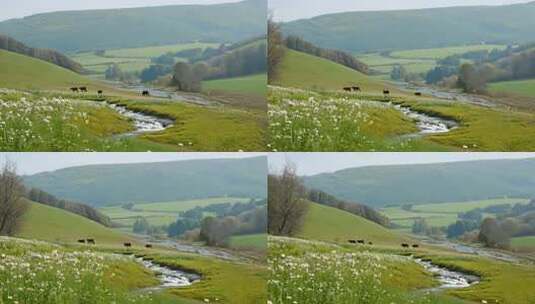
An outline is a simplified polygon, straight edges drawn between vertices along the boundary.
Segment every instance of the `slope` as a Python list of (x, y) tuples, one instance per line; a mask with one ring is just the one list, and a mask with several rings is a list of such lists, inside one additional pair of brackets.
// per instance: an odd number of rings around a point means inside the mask
[(335, 208), (324, 206), (314, 203), (310, 203), (310, 208), (306, 216), (304, 224), (298, 236), (307, 239), (327, 241), (333, 241), (346, 244), (349, 239), (362, 239), (367, 242), (371, 241), (375, 244), (390, 245), (400, 246), (398, 244), (408, 238), (363, 218)]
[(386, 85), (379, 81), (371, 78), (366, 75), (354, 70), (328, 60), (292, 50), (287, 50), (278, 71), (277, 78), (273, 84), (279, 86), (321, 90), (323, 89), (332, 90), (339, 90), (346, 86), (356, 85), (360, 86), (363, 92), (376, 91), (382, 91)]
[(97, 244), (120, 245), (125, 241), (130, 241), (131, 238), (111, 229), (105, 227), (97, 223), (80, 216), (65, 211), (60, 209), (47, 206), (38, 203), (30, 202), (30, 206), (29, 210), (24, 217), (20, 230), (17, 235), (18, 237), (56, 242), (69, 243), (75, 243), (78, 239), (85, 238), (94, 238)]
[(118, 9), (93, 10), (46, 13), (31, 16), (25, 18), (8, 20), (0, 23), (0, 31), (34, 47), (49, 48), (71, 52), (75, 51), (138, 47), (198, 41), (213, 42), (233, 42), (265, 34), (265, 21), (267, 10), (267, 0), (248, 0), (236, 3), (227, 3), (211, 5), (179, 5)]
[(34, 58), (3, 50), (0, 50), (0, 87), (6, 88), (31, 90), (38, 89), (59, 89), (63, 90), (67, 89), (71, 86), (86, 85), (95, 85), (92, 81), (69, 70), (60, 67), (48, 62)]
[(69, 168), (23, 177), (27, 186), (40, 188), (56, 196), (77, 201), (82, 201), (93, 206), (114, 205), (131, 202), (142, 203), (163, 202), (225, 196), (266, 198), (266, 182), (267, 168), (265, 156), (245, 159), (219, 159), (133, 164), (97, 165)]
[(535, 26), (535, 2), (502, 6), (488, 6), (456, 7), (414, 10), (359, 12), (351, 12), (332, 14), (290, 22), (283, 25), (283, 31), (287, 34), (291, 34), (299, 36), (323, 47), (340, 49), (352, 52), (360, 52), (372, 50), (392, 50), (428, 48), (479, 43), (483, 42), (504, 44), (530, 42), (533, 38), (532, 30)]
[(303, 179), (308, 187), (319, 189), (345, 200), (364, 202), (370, 206), (379, 207), (391, 204), (401, 204), (408, 203), (412, 204), (456, 202), (479, 200), (508, 197), (525, 198), (535, 197), (535, 159), (523, 159), (519, 160), (498, 160), (472, 161), (411, 165), (391, 165), (351, 168), (335, 172), (306, 177)]

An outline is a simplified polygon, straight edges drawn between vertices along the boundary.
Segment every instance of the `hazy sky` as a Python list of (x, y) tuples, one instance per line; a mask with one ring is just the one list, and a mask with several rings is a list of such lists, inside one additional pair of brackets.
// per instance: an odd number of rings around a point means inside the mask
[(40, 13), (47, 12), (71, 10), (101, 9), (135, 7), (156, 6), (165, 5), (188, 4), (208, 4), (221, 3), (238, 2), (242, 0), (89, 0), (85, 1), (79, 0), (2, 0), (0, 12), (0, 21), (13, 18), (19, 18)]
[(63, 168), (86, 165), (99, 164), (139, 163), (199, 159), (239, 158), (261, 156), (265, 156), (265, 153), (0, 153), (0, 165), (4, 165), (7, 160), (16, 163), (18, 173), (24, 175), (33, 174), (46, 171), (51, 171)]
[(328, 0), (269, 0), (269, 4), (270, 10), (274, 13), (276, 20), (288, 21), (297, 19), (308, 18), (320, 15), (339, 12), (373, 10), (387, 10), (412, 9), (438, 7), (463, 6), (480, 5), (498, 5), (520, 3), (526, 3), (530, 0)]
[(320, 173), (333, 172), (348, 168), (378, 165), (417, 164), (448, 162), (491, 159), (512, 159), (535, 158), (535, 153), (270, 153), (268, 157), (268, 167), (271, 172), (278, 172), (288, 163), (295, 165), (299, 175), (312, 175)]

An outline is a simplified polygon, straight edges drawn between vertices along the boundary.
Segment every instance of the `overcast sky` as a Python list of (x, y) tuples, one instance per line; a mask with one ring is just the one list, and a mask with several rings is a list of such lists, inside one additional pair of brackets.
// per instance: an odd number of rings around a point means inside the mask
[(271, 173), (278, 172), (288, 163), (295, 165), (299, 175), (312, 175), (322, 173), (333, 172), (349, 168), (380, 165), (417, 164), (464, 161), (473, 160), (496, 159), (514, 159), (535, 158), (535, 153), (270, 153), (268, 157), (268, 167)]
[(269, 0), (269, 6), (274, 15), (277, 20), (288, 21), (297, 19), (310, 18), (315, 16), (338, 12), (357, 11), (382, 10), (415, 9), (437, 7), (463, 6), (480, 5), (499, 5), (531, 2), (528, 0), (328, 0)]
[(2, 0), (0, 6), (0, 21), (15, 18), (19, 18), (45, 12), (72, 10), (103, 9), (116, 8), (139, 7), (183, 4), (208, 4), (221, 3), (238, 2), (242, 0), (88, 0), (84, 1), (80, 0)]
[(265, 153), (0, 153), (0, 165), (4, 165), (7, 160), (16, 164), (18, 173), (22, 175), (28, 175), (48, 171), (52, 171), (63, 168), (78, 166), (98, 164), (115, 164), (157, 162), (198, 159), (242, 158), (261, 156), (265, 156)]

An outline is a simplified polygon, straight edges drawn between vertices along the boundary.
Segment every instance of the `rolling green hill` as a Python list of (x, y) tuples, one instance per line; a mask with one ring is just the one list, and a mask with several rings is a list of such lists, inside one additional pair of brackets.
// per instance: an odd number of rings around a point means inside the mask
[(267, 9), (267, 0), (249, 0), (241, 2), (210, 5), (181, 5), (137, 8), (57, 12), (40, 14), (20, 19), (14, 19), (6, 21), (0, 23), (0, 32), (11, 36), (34, 47), (49, 48), (71, 52), (76, 51), (149, 46), (198, 41), (213, 42), (233, 42), (265, 34), (265, 24)]
[(318, 89), (339, 90), (346, 86), (355, 84), (360, 86), (364, 92), (381, 90), (386, 86), (382, 82), (373, 79), (357, 71), (325, 59), (288, 49), (278, 71), (277, 78), (273, 84), (288, 87), (308, 89)]
[(21, 228), (17, 236), (24, 238), (66, 243), (75, 243), (78, 239), (85, 238), (94, 238), (98, 244), (120, 245), (124, 240), (128, 241), (132, 239), (116, 231), (80, 216), (55, 208), (32, 202), (31, 201), (29, 210), (25, 216), (22, 223)]
[(518, 4), (505, 6), (488, 6), (458, 7), (412, 10), (392, 11), (351, 12), (332, 14), (290, 22), (283, 25), (283, 31), (287, 34), (291, 34), (299, 36), (322, 47), (340, 49), (352, 52), (359, 52), (373, 50), (391, 50), (429, 48), (479, 43), (483, 42), (504, 44), (529, 42), (534, 39), (532, 31), (535, 26), (535, 2), (524, 4)]
[(528, 97), (535, 97), (535, 79), (529, 79), (525, 80), (521, 80), (507, 81), (491, 83), (488, 85), (489, 89), (492, 93), (503, 93), (516, 95)]
[(527, 198), (535, 197), (535, 159), (525, 159), (523, 160), (497, 160), (444, 163), (416, 165), (395, 165), (364, 167), (347, 169), (332, 173), (322, 174), (303, 178), (308, 187), (322, 190), (343, 199), (360, 202), (376, 207), (408, 203), (417, 204), (470, 201), (504, 197)]
[(28, 186), (40, 188), (56, 196), (77, 201), (81, 201), (94, 206), (113, 205), (132, 202), (140, 203), (163, 202), (225, 196), (266, 198), (266, 182), (267, 168), (265, 156), (245, 159), (229, 159), (197, 160), (138, 164), (96, 165), (70, 168), (23, 177)]
[(346, 243), (350, 239), (363, 239), (367, 242), (371, 241), (375, 244), (392, 245), (397, 245), (407, 238), (397, 233), (363, 218), (335, 208), (324, 206), (314, 203), (310, 203), (310, 208), (306, 216), (304, 224), (298, 236), (303, 238), (316, 240), (331, 241)]
[(94, 83), (90, 80), (74, 72), (60, 67), (51, 63), (34, 58), (3, 50), (0, 50), (0, 87), (16, 89), (59, 89), (64, 90), (74, 85), (89, 85)]

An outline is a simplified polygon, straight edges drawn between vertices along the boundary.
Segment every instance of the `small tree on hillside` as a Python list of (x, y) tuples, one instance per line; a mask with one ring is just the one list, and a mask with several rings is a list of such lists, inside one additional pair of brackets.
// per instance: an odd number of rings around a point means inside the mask
[(28, 208), (28, 203), (23, 198), (25, 193), (25, 189), (22, 181), (18, 175), (17, 176), (15, 165), (9, 162), (7, 162), (2, 169), (0, 173), (0, 235), (12, 235), (16, 233), (18, 228), (19, 227), (23, 216)]
[(301, 227), (305, 216), (308, 210), (308, 204), (305, 199), (306, 195), (306, 189), (297, 175), (295, 169), (290, 166), (286, 166), (281, 175), (270, 175), (268, 179), (268, 229), (270, 234), (288, 236), (294, 235)]

